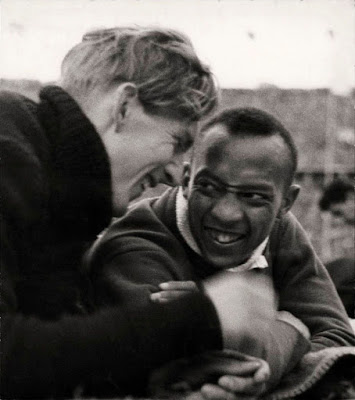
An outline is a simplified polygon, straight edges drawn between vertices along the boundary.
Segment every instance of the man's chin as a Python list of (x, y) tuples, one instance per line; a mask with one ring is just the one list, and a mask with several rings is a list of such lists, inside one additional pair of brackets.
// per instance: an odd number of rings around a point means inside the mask
[(200, 246), (201, 252), (203, 257), (209, 264), (213, 265), (216, 269), (221, 270), (226, 269), (233, 268), (244, 263), (245, 261), (245, 257), (241, 258), (235, 255), (246, 254), (244, 246), (227, 246), (224, 248), (221, 246), (213, 247), (213, 243), (209, 243), (209, 246)]
[(219, 271), (230, 269), (228, 268), (233, 268), (241, 264), (240, 260), (236, 260), (226, 256), (220, 255), (204, 254), (203, 257), (205, 260), (217, 270), (221, 270)]

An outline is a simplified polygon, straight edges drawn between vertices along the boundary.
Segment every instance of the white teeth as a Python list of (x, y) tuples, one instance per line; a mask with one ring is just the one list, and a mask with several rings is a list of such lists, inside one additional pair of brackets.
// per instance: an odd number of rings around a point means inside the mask
[(218, 236), (217, 240), (222, 243), (228, 243), (235, 240), (235, 237), (231, 236), (232, 235), (221, 234), (219, 235)]
[(237, 240), (240, 236), (236, 234), (232, 234), (222, 233), (218, 231), (210, 229), (209, 230), (209, 231), (213, 239), (218, 242), (222, 244), (228, 244), (233, 242)]

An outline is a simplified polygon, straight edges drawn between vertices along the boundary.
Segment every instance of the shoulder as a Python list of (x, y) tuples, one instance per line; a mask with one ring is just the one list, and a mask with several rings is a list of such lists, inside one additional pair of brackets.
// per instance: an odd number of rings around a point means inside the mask
[(47, 193), (47, 184), (43, 161), (49, 157), (49, 152), (45, 135), (36, 117), (37, 104), (22, 95), (5, 91), (1, 91), (0, 96), (0, 159), (2, 171), (2, 177), (0, 185), (4, 215), (13, 219), (23, 225), (25, 221), (32, 221), (40, 215), (43, 204), (44, 193)]
[(0, 112), (2, 116), (9, 116), (13, 115), (19, 118), (19, 114), (18, 113), (26, 115), (32, 115), (37, 108), (37, 104), (32, 100), (18, 93), (13, 92), (9, 91), (1, 90), (0, 93)]
[(37, 115), (38, 104), (26, 97), (20, 94), (8, 91), (0, 91), (0, 128), (1, 139), (10, 145), (15, 142), (20, 147), (25, 146), (27, 142), (38, 146), (44, 139), (43, 132), (39, 121)]
[(142, 200), (131, 206), (127, 212), (123, 217), (115, 219), (104, 234), (104, 237), (108, 240), (116, 236), (130, 234), (144, 234), (145, 231), (150, 232), (162, 229), (163, 223), (154, 211), (153, 206), (157, 198), (151, 198)]
[(3, 160), (16, 160), (17, 158), (24, 163), (37, 164), (39, 163), (38, 159), (47, 159), (48, 155), (48, 141), (38, 116), (38, 104), (32, 100), (20, 94), (8, 91), (0, 91), (0, 136), (2, 152), (4, 153)]
[(272, 261), (274, 274), (278, 275), (283, 273), (292, 271), (295, 273), (300, 272), (300, 270), (306, 270), (310, 273), (315, 274), (318, 272), (320, 262), (315, 252), (307, 233), (297, 219), (292, 213), (289, 212), (279, 219), (278, 219), (270, 235), (269, 247)]
[[(88, 254), (88, 264), (96, 263), (100, 259), (105, 258), (109, 255), (130, 252), (148, 250), (169, 251), (178, 246), (178, 240), (169, 228), (169, 222), (165, 221), (160, 211), (166, 207), (165, 201), (169, 200), (170, 193), (165, 193), (161, 196), (142, 200), (131, 206), (127, 212), (123, 217), (113, 220), (109, 227), (99, 236)], [(170, 217), (172, 221), (175, 220), (175, 210), (172, 206), (170, 209)]]
[(306, 232), (296, 217), (291, 212), (287, 212), (286, 214), (277, 219), (272, 230), (270, 235), (271, 237), (271, 242), (277, 242), (279, 243), (285, 241), (297, 241), (299, 240), (308, 242), (308, 236)]
[(113, 236), (131, 234), (143, 236), (144, 235), (148, 235), (153, 232), (168, 232), (172, 224), (176, 223), (176, 188), (169, 189), (160, 196), (144, 199), (132, 205), (124, 216), (115, 220), (105, 233), (105, 237), (109, 239)]
[(157, 234), (165, 236), (169, 234), (169, 230), (168, 226), (170, 221), (167, 221), (163, 214), (169, 214), (169, 219), (173, 221), (175, 220), (175, 207), (169, 207), (167, 203), (169, 199), (166, 192), (161, 196), (142, 200), (132, 205), (124, 216), (113, 221), (113, 222), (105, 232), (102, 238), (102, 242), (109, 241), (113, 239), (125, 236), (138, 237), (144, 239), (150, 239), (155, 238)]

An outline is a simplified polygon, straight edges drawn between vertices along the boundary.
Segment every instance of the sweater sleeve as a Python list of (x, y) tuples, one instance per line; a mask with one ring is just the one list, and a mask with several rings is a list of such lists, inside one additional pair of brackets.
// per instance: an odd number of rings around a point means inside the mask
[[(1, 350), (1, 398), (35, 398), (57, 396), (69, 396), (77, 385), (89, 383), (96, 379), (102, 380), (109, 376), (113, 377), (117, 384), (132, 390), (155, 368), (171, 360), (193, 354), (208, 349), (221, 348), (221, 341), (217, 317), (212, 303), (202, 295), (197, 293), (160, 307), (153, 304), (142, 307), (113, 307), (85, 316), (66, 316), (56, 321), (46, 321), (33, 317), (24, 316), (17, 310), (6, 310), (6, 299), (2, 305)], [(6, 298), (14, 297), (10, 280), (5, 277)]]
[(95, 297), (97, 304), (124, 304), (135, 303), (145, 304), (150, 303), (150, 294), (159, 291), (158, 284), (173, 280), (193, 280), (192, 267), (180, 243), (157, 217), (150, 207), (149, 201), (145, 201), (128, 212), (126, 216), (113, 223), (95, 245), (88, 262), (89, 269), (94, 288)]
[(81, 384), (85, 385), (95, 380), (103, 380), (109, 376), (119, 385), (132, 390), (140, 384), (153, 369), (173, 359), (189, 356), (204, 350), (221, 348), (222, 342), (218, 318), (210, 300), (201, 293), (195, 293), (166, 305), (142, 304), (119, 305), (98, 311), (90, 315), (65, 316), (55, 321), (48, 321), (32, 316), (25, 316), (17, 306), (15, 287), (16, 283), (16, 253), (9, 239), (6, 224), (2, 223), (1, 280), (1, 398), (36, 398), (56, 396), (70, 396), (75, 387)]
[(328, 273), (316, 254), (303, 228), (292, 214), (288, 213), (281, 221), (277, 238), (271, 238), (278, 243), (273, 255), (273, 270), (275, 282), (279, 292), (279, 309), (288, 311), (303, 322), (310, 329), (312, 349), (314, 351), (333, 346), (355, 346), (355, 338), (348, 321), (346, 313)]

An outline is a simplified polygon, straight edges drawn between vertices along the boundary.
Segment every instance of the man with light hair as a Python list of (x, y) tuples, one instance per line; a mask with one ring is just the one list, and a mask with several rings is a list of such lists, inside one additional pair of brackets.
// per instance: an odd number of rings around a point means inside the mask
[(240, 332), (231, 331), (232, 321), (240, 319), (237, 306), (233, 311), (224, 308), (223, 303), (241, 304), (247, 298), (248, 307), (260, 307), (247, 284), (236, 278), (245, 287), (243, 298), (230, 289), (230, 277), (206, 284), (206, 293), (193, 293), (166, 306), (156, 305), (123, 307), (115, 306), (99, 311), (94, 311), (90, 305), (90, 286), (80, 273), (83, 253), (114, 216), (122, 216), (131, 200), (141, 195), (145, 188), (162, 182), (173, 185), (179, 182), (181, 157), (193, 142), (197, 122), (216, 106), (217, 92), (211, 73), (198, 59), (189, 40), (180, 33), (164, 29), (148, 29), (136, 27), (98, 30), (87, 34), (65, 57), (59, 86), (46, 86), (40, 91), (38, 104), (16, 93), (6, 92), (0, 93), (0, 127), (2, 172), (0, 192), (1, 202), (1, 346), (1, 398), (70, 398), (78, 384), (84, 391), (83, 395), (107, 395), (107, 382), (111, 382), (116, 395), (132, 390), (124, 385), (135, 377), (142, 380), (155, 368), (170, 360), (207, 349), (221, 349), (222, 340), (243, 340), (243, 319)]

